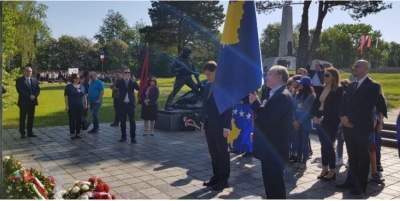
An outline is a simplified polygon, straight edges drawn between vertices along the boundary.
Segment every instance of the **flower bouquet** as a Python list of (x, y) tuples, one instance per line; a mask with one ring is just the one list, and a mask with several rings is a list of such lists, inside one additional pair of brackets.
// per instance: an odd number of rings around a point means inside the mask
[(53, 178), (44, 176), (43, 173), (32, 168), (28, 170), (24, 168), (21, 162), (12, 156), (5, 156), (3, 159), (3, 195), (1, 195), (1, 199), (54, 199), (54, 192), (55, 182)]
[(113, 195), (109, 195), (110, 187), (99, 178), (89, 178), (88, 182), (84, 181), (75, 181), (74, 184), (73, 188), (68, 188), (62, 196), (63, 199), (115, 199), (117, 198)]

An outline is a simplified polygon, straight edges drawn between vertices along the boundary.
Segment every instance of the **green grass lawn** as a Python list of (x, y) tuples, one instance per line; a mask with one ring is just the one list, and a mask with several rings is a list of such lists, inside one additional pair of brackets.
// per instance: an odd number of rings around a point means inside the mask
[[(38, 98), (40, 104), (36, 107), (34, 127), (54, 126), (68, 125), (68, 116), (65, 110), (65, 105), (63, 96), (64, 92), (65, 84), (46, 84), (40, 84), (41, 92)], [(400, 108), (400, 88), (399, 74), (379, 74), (371, 73), (370, 77), (382, 84), (385, 95), (388, 101), (388, 108)], [(9, 88), (7, 93), (3, 97), (4, 102), (3, 119), (3, 128), (17, 128), (19, 120), (19, 109), (16, 104), (18, 96), (15, 88)], [(112, 123), (114, 116), (114, 111), (112, 102), (110, 84), (105, 84), (105, 94), (103, 100), (103, 104), (99, 112), (99, 117), (100, 123)], [(165, 104), (167, 97), (172, 90), (173, 86), (174, 78), (159, 78), (157, 81), (160, 89), (159, 108), (163, 108)], [(184, 86), (174, 100), (184, 93), (190, 90), (187, 86)], [(135, 118), (138, 120), (140, 119), (141, 106), (139, 105), (136, 110)], [(342, 79), (349, 77), (349, 74), (341, 74)], [(203, 75), (199, 79), (206, 79)], [(290, 73), (293, 74), (292, 70)]]

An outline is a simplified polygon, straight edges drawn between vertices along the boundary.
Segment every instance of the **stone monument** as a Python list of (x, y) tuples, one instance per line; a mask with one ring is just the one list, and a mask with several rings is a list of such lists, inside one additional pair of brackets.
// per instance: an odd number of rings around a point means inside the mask
[(289, 5), (285, 5), (282, 10), (281, 30), (280, 37), (279, 48), (278, 57), (292, 56), (293, 48), (292, 46), (293, 42), (293, 16), (292, 7)]

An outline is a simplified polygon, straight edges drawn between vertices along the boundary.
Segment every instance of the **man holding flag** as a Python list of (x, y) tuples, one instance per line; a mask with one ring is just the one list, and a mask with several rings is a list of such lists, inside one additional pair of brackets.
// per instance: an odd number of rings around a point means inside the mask
[[(261, 161), (263, 177), (267, 199), (282, 199), (286, 198), (284, 178), (284, 161), (288, 157), (289, 149), (289, 138), (291, 129), (293, 107), (291, 94), (285, 89), (286, 82), (288, 78), (288, 73), (285, 67), (272, 67), (267, 78), (267, 85), (271, 88), (270, 99), (266, 102), (260, 103), (254, 92), (262, 86), (262, 70), (260, 48), (257, 28), (255, 2), (253, 1), (231, 1), (228, 6), (225, 24), (221, 41), (220, 51), (218, 61), (218, 67), (215, 73), (215, 81), (213, 84), (213, 95), (220, 114), (224, 113), (229, 108), (244, 97), (249, 95), (249, 100), (255, 113), (256, 117), (254, 129), (253, 156)], [(274, 129), (272, 133), (268, 128)]]

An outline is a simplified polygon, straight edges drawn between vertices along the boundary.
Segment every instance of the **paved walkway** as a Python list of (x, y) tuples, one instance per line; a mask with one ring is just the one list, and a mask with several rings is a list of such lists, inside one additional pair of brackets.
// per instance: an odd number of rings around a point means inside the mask
[[(38, 128), (33, 132), (40, 137), (21, 139), (16, 129), (3, 130), (3, 155), (15, 154), (22, 162), (26, 168), (32, 167), (43, 171), (48, 169), (51, 174), (58, 175), (64, 188), (71, 187), (73, 180), (85, 180), (95, 176), (103, 179), (111, 188), (111, 193), (116, 195), (118, 199), (260, 199), (265, 198), (259, 160), (252, 158), (244, 158), (239, 155), (231, 154), (231, 166), (230, 187), (220, 192), (216, 192), (202, 186), (203, 181), (209, 179), (212, 171), (205, 136), (199, 132), (173, 132), (157, 131), (154, 137), (141, 135), (143, 129), (142, 122), (137, 122), (138, 128), (137, 144), (123, 143), (118, 142), (120, 135), (119, 128), (114, 128), (102, 123), (100, 133), (95, 135), (84, 132), (82, 139), (70, 140), (68, 126)], [(321, 181), (316, 178), (320, 171), (319, 163), (320, 159), (320, 147), (317, 136), (312, 135), (312, 148), (314, 152), (312, 159), (308, 161), (308, 170), (303, 174), (295, 174), (291, 171), (287, 171), (287, 188), (288, 198), (295, 199), (341, 199), (345, 198), (352, 199), (358, 198), (369, 199), (400, 199), (400, 167), (396, 149), (390, 148), (383, 148), (382, 153), (383, 173), (386, 180), (386, 186), (370, 183), (367, 189), (367, 194), (360, 197), (353, 196), (347, 191), (342, 191), (335, 188), (334, 184), (343, 182), (346, 175), (346, 170), (344, 166), (337, 168), (338, 176), (336, 181), (328, 182)]]

